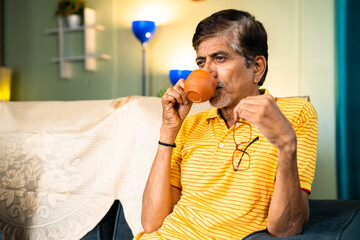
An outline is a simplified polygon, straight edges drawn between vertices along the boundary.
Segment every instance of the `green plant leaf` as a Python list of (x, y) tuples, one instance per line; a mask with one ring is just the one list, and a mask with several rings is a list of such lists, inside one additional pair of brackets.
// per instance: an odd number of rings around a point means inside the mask
[(167, 89), (173, 87), (170, 85), (166, 85), (168, 86), (165, 86), (161, 89), (160, 89), (156, 95), (158, 96), (156, 97), (160, 97), (160, 98), (164, 95), (167, 90)]

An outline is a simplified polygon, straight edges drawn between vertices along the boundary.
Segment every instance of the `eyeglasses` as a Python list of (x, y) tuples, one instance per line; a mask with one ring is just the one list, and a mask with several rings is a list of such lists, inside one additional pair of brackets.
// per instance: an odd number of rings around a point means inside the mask
[[(234, 171), (237, 171), (246, 170), (250, 168), (250, 156), (248, 152), (246, 152), (247, 148), (252, 144), (258, 140), (260, 140), (259, 139), (258, 135), (256, 138), (252, 139), (252, 130), (251, 125), (247, 123), (242, 121), (238, 121), (234, 127), (233, 130), (233, 137), (236, 148), (234, 151), (232, 158), (232, 163)], [(240, 133), (239, 134), (235, 134), (236, 130), (237, 129), (241, 127), (242, 128)], [(245, 147), (241, 148), (241, 147), (245, 145)]]

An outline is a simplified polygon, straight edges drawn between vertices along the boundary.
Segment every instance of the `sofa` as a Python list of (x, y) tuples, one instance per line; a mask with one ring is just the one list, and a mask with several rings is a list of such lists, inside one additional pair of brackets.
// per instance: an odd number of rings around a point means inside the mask
[[(122, 98), (106, 100), (66, 101), (0, 102), (0, 232), (3, 239), (81, 239), (85, 240), (98, 239), (130, 239), (142, 230), (140, 218), (142, 193), (157, 149), (162, 110), (160, 99), (155, 97), (130, 96)], [(360, 201), (328, 200), (310, 200), (310, 219), (301, 235), (284, 239), (358, 239), (360, 235)], [(249, 234), (243, 239), (273, 239), (265, 230)], [(209, 103), (193, 104), (190, 115), (210, 108)]]

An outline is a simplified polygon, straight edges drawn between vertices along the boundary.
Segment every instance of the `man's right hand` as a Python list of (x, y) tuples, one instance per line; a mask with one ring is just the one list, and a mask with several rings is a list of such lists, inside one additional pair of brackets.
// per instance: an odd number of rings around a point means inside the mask
[[(176, 135), (170, 137), (175, 138), (177, 134), (180, 129), (182, 123), (188, 114), (191, 108), (192, 104), (186, 97), (184, 90), (184, 85), (185, 79), (180, 79), (174, 87), (168, 89), (163, 96), (161, 100), (163, 109), (162, 122), (162, 130), (166, 131), (167, 133), (171, 132)], [(176, 139), (171, 139), (174, 140)]]
[[(146, 233), (150, 233), (159, 229), (161, 226), (164, 220), (173, 210), (174, 205), (179, 201), (181, 193), (179, 189), (171, 186), (170, 181), (170, 177), (171, 159), (173, 148), (168, 146), (159, 145), (145, 188), (143, 196), (141, 220), (143, 227)], [(184, 91), (184, 79), (180, 79), (175, 86), (167, 90), (161, 100), (163, 109), (162, 122), (163, 122), (160, 131), (160, 141), (169, 144), (173, 144), (180, 129), (181, 125), (191, 108), (192, 104), (186, 97)]]

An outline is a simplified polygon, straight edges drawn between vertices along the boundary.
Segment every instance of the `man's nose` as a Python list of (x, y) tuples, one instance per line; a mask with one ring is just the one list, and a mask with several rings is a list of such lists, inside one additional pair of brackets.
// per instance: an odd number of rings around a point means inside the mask
[(217, 76), (217, 74), (215, 66), (210, 62), (206, 62), (203, 69), (207, 71), (211, 74), (216, 78)]

